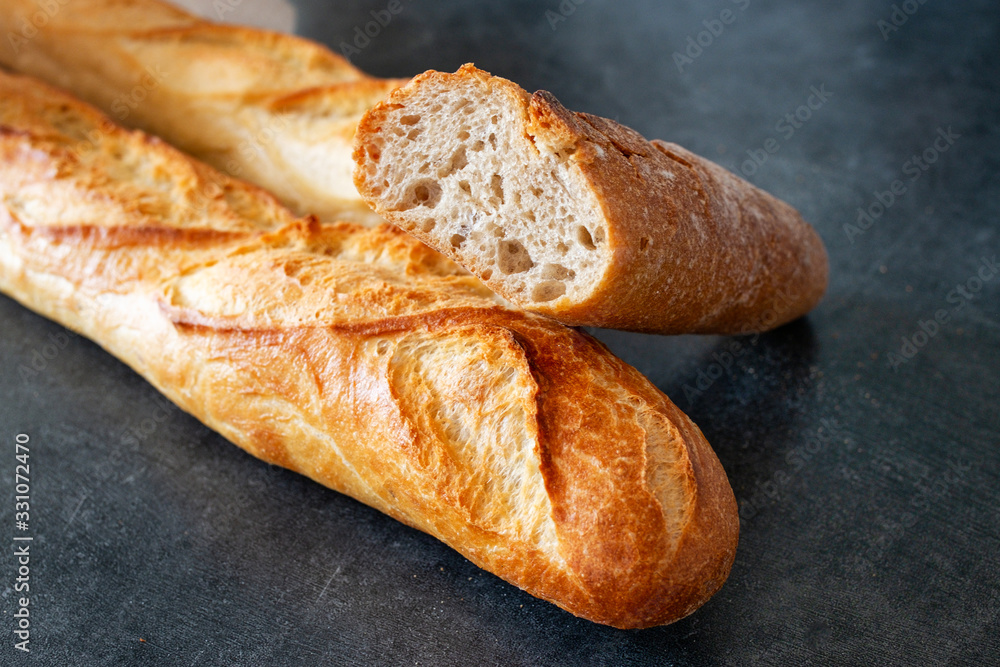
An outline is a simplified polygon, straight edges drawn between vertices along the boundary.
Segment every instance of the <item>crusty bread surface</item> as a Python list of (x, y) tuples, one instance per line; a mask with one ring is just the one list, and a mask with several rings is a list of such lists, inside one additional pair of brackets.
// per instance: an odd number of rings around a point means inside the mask
[(221, 171), (264, 187), (299, 214), (315, 214), (323, 220), (352, 220), (371, 225), (382, 222), (360, 198), (352, 182), (351, 150), (354, 131), (362, 113), (404, 81), (370, 77), (322, 45), (293, 36), (207, 21), (158, 0), (53, 0), (45, 7), (35, 0), (2, 0), (0, 12), (0, 64), (59, 86), (101, 109), (117, 123), (156, 134)]
[(514, 83), (466, 65), (454, 74), (429, 71), (398, 90), (364, 116), (355, 138), (355, 183), (376, 212), (479, 275), (489, 287), (519, 306), (574, 324), (664, 333), (747, 333), (769, 329), (802, 316), (818, 303), (827, 285), (828, 261), (821, 239), (793, 208), (718, 166), (674, 144), (646, 140), (636, 132), (611, 120), (567, 110), (544, 90), (530, 95)]
[(210, 170), (151, 136), (118, 128), (95, 110), (33, 79), (0, 73), (0, 289), (26, 306), (100, 343), (181, 407), (255, 456), (306, 475), (442, 540), (476, 564), (576, 615), (626, 629), (669, 623), (692, 612), (722, 586), (733, 562), (738, 532), (737, 506), (724, 472), (699, 429), (644, 377), (586, 334), (508, 306), (457, 265), (392, 227), (299, 220), (263, 191)]

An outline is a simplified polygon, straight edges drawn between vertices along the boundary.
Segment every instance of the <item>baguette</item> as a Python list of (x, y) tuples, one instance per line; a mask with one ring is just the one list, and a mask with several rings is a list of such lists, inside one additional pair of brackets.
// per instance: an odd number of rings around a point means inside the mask
[(586, 334), (508, 306), (457, 265), (395, 228), (298, 219), (262, 190), (212, 171), (151, 136), (117, 127), (95, 110), (33, 79), (0, 73), (0, 291), (94, 341), (133, 368), (177, 405), (255, 456), (306, 475), (444, 541), (479, 566), (577, 615), (624, 629), (666, 624), (691, 613), (721, 587), (732, 565), (738, 536), (737, 506), (724, 471), (699, 429), (644, 377)]
[(737, 334), (766, 330), (801, 317), (818, 303), (827, 286), (828, 259), (821, 239), (793, 208), (718, 166), (674, 144), (646, 140), (636, 132), (613, 121), (565, 109), (549, 92), (529, 94), (513, 83), (466, 65), (454, 74), (429, 71), (393, 93), (364, 116), (356, 135), (355, 184), (376, 212), (472, 271), (495, 291), (523, 308), (569, 323), (667, 334), (688, 333)]
[(353, 220), (372, 225), (382, 222), (360, 198), (352, 182), (353, 163), (351, 157), (353, 134), (361, 114), (404, 80), (368, 77), (340, 56), (309, 40), (261, 30), (213, 23), (156, 0), (51, 0), (43, 9), (36, 0), (2, 0), (0, 12), (0, 65), (47, 80), (98, 107), (121, 124), (155, 134), (218, 169), (266, 188), (300, 215), (315, 214), (325, 221)]

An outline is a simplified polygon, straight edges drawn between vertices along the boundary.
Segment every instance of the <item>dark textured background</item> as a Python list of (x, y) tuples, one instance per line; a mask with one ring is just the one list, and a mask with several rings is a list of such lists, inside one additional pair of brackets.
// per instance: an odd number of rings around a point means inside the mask
[[(572, 665), (997, 664), (1000, 653), (1000, 419), (997, 408), (1000, 360), (1000, 274), (960, 308), (948, 294), (1000, 250), (997, 228), (1000, 211), (1000, 18), (994, 2), (928, 0), (885, 40), (876, 23), (891, 16), (891, 1), (583, 2), (553, 29), (545, 14), (560, 2), (403, 2), (404, 9), (353, 61), (373, 74), (403, 76), (430, 68), (453, 70), (466, 61), (560, 97), (568, 106), (618, 119), (649, 136), (672, 140), (734, 169), (773, 136), (781, 146), (749, 179), (798, 207), (826, 241), (833, 265), (829, 295), (809, 318), (758, 338), (669, 338), (596, 331), (617, 353), (643, 371), (701, 426), (729, 474), (743, 515), (740, 549), (729, 582), (707, 606), (672, 627), (622, 632), (581, 621), (481, 571), (440, 543), (312, 482), (255, 460), (168, 404), (145, 382), (89, 341), (58, 338), (62, 329), (0, 296), (0, 527), (13, 534), (13, 436), (30, 433), (32, 485), (32, 661), (47, 665), (151, 664), (332, 665)], [(337, 47), (387, 2), (299, 1), (298, 31)], [(898, 177), (908, 189), (869, 230), (850, 241), (843, 227)], [(3, 549), (0, 664), (24, 658), (12, 649), (14, 558)], [(671, 56), (728, 7), (738, 16), (681, 74)], [(886, 358), (941, 308), (952, 315), (913, 359), (894, 370)], [(931, 146), (939, 126), (962, 135), (915, 183), (902, 170), (907, 159)], [(805, 102), (813, 85), (833, 94), (790, 139), (776, 130), (778, 120)]]

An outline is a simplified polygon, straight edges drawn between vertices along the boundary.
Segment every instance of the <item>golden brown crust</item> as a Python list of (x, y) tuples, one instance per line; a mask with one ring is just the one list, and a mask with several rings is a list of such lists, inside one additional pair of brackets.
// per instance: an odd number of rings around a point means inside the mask
[(295, 219), (263, 191), (210, 171), (155, 139), (108, 125), (95, 111), (33, 80), (0, 74), (0, 291), (94, 340), (128, 364), (177, 404), (255, 456), (306, 475), (445, 541), (479, 566), (577, 615), (626, 629), (668, 623), (693, 611), (721, 586), (733, 562), (738, 532), (736, 504), (724, 472), (700, 431), (642, 376), (585, 334), (507, 307), (475, 278), (397, 229)]
[[(413, 79), (366, 114), (359, 125), (355, 146), (355, 183), (364, 197), (380, 214), (476, 273), (494, 290), (517, 305), (570, 324), (666, 333), (740, 334), (773, 328), (802, 316), (819, 302), (828, 284), (828, 259), (821, 239), (793, 208), (709, 161), (674, 144), (646, 140), (640, 134), (613, 121), (588, 114), (570, 112), (545, 90), (530, 95), (515, 84), (467, 65), (455, 73), (428, 72)], [(600, 208), (606, 231), (607, 267), (583, 298), (536, 302), (511, 289), (503, 276), (462, 247), (455, 247), (423, 229), (410, 210), (395, 210), (382, 201), (383, 189), (372, 178), (381, 148), (398, 131), (396, 114), (417, 113), (409, 108), (416, 99), (428, 99), (423, 90), (463, 86), (473, 82), (506, 109), (539, 150), (569, 156), (570, 174), (592, 192)], [(533, 154), (502, 156), (523, 165), (537, 157)]]
[(4, 0), (0, 5), (0, 34), (9, 36), (0, 45), (0, 64), (62, 87), (99, 108), (121, 124), (156, 134), (218, 169), (263, 186), (300, 214), (314, 214), (325, 220), (353, 220), (371, 225), (383, 222), (362, 202), (351, 182), (353, 133), (360, 115), (404, 80), (371, 78), (319, 44), (293, 36), (205, 21), (157, 0), (75, 0), (59, 3), (59, 8), (43, 21), (32, 20), (40, 10), (34, 0)]

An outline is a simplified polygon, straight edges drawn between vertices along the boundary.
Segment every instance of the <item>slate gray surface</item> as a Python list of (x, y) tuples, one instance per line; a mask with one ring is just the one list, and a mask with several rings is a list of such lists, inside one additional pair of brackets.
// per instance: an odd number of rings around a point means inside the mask
[[(798, 207), (824, 237), (832, 259), (829, 296), (809, 318), (758, 338), (668, 338), (599, 331), (595, 334), (647, 375), (699, 424), (720, 456), (742, 507), (741, 543), (731, 578), (719, 594), (690, 618), (665, 628), (625, 632), (581, 621), (486, 574), (443, 545), (332, 491), (251, 458), (160, 398), (147, 383), (95, 346), (0, 296), (0, 527), (14, 536), (14, 438), (20, 432), (31, 437), (31, 655), (13, 650), (15, 560), (11, 538), (0, 561), (0, 663), (52, 665), (594, 665), (997, 664), (1000, 653), (1000, 416), (1000, 274), (976, 284), (977, 271), (1000, 251), (1000, 43), (998, 10), (991, 1), (897, 3), (916, 11), (894, 32), (877, 23), (892, 20), (893, 2), (755, 0), (692, 2), (565, 0), (562, 22), (559, 2), (401, 2), (402, 10), (352, 60), (374, 74), (402, 76), (433, 68), (451, 71), (468, 60), (532, 89), (547, 88), (571, 107), (615, 118), (650, 136), (676, 141), (737, 171)], [(299, 32), (338, 47), (389, 3), (299, 0)], [(906, 190), (861, 234), (847, 227), (898, 179)], [(923, 172), (907, 161), (933, 147), (939, 129), (959, 135)], [(813, 87), (825, 93), (798, 128), (778, 123), (808, 101)], [(921, 326), (943, 309), (949, 320), (922, 337)], [(687, 64), (673, 58), (709, 28)], [(778, 145), (762, 164), (744, 163), (764, 147)], [(894, 370), (887, 354), (917, 353)], [(904, 350), (903, 336), (923, 345)], [(731, 24), (714, 24), (727, 9)], [(239, 21), (239, 2), (227, 18)]]

